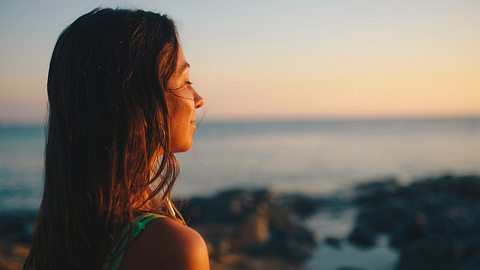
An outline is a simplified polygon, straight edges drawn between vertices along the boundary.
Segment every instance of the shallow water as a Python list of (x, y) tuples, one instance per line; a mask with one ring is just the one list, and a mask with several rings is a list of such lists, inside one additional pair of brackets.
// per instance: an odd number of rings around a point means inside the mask
[(385, 236), (378, 237), (376, 246), (368, 249), (363, 249), (352, 245), (346, 240), (342, 241), (339, 248), (333, 247), (327, 244), (321, 244), (326, 237), (334, 237), (342, 239), (346, 238), (353, 226), (356, 213), (356, 209), (352, 208), (342, 211), (323, 211), (309, 219), (308, 223), (308, 227), (314, 231), (320, 244), (312, 258), (305, 263), (305, 268), (313, 270), (331, 270), (349, 266), (363, 269), (374, 270), (393, 270), (396, 262), (398, 258), (398, 254), (388, 246), (388, 238)]

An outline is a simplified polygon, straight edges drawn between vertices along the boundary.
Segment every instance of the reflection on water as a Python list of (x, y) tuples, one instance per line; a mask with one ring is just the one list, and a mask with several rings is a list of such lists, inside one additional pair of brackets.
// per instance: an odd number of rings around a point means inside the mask
[(388, 238), (384, 236), (378, 238), (376, 246), (372, 248), (366, 249), (357, 248), (345, 240), (341, 241), (339, 247), (332, 246), (324, 242), (327, 237), (331, 237), (340, 239), (345, 239), (352, 229), (356, 213), (354, 208), (343, 210), (323, 211), (309, 219), (308, 225), (316, 234), (320, 244), (315, 254), (310, 260), (306, 262), (305, 267), (312, 270), (332, 270), (348, 266), (354, 269), (383, 270), (387, 270), (394, 269), (394, 264), (396, 263), (398, 255), (395, 251), (388, 247)]
[(385, 270), (393, 270), (398, 256), (394, 251), (387, 246), (388, 244), (387, 237), (379, 237), (377, 246), (367, 250), (362, 250), (348, 244), (345, 244), (342, 249), (338, 249), (324, 245), (319, 247), (315, 255), (306, 265), (307, 268), (313, 270), (330, 270), (337, 269), (341, 267), (351, 267), (352, 269)]

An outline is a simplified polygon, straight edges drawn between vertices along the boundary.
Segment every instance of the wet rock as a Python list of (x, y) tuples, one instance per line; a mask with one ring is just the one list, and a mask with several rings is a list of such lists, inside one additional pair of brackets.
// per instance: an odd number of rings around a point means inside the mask
[(337, 249), (341, 249), (342, 247), (342, 239), (341, 239), (334, 237), (326, 237), (324, 241), (325, 244), (329, 245), (329, 246)]
[(397, 269), (480, 269), (480, 176), (469, 175), (463, 176), (444, 175), (444, 176), (421, 179), (406, 186), (399, 186), (395, 180), (390, 179), (383, 182), (378, 182), (357, 186), (355, 201), (358, 206), (358, 213), (354, 227), (349, 238), (354, 243), (368, 247), (374, 244), (375, 236), (381, 233), (386, 233), (389, 237), (390, 245), (400, 252)]
[(364, 270), (366, 269), (358, 267), (352, 266), (343, 266), (335, 269), (338, 270)]
[(324, 205), (325, 202), (320, 198), (318, 198), (311, 196), (300, 194), (293, 194), (282, 197), (282, 203), (285, 210), (299, 217), (300, 218), (305, 219), (311, 216), (318, 211), (319, 208)]
[(15, 270), (22, 269), (25, 259), (28, 254), (30, 249), (29, 245), (23, 244), (11, 244), (6, 246), (0, 245), (0, 269), (9, 270)]
[(0, 269), (8, 269), (14, 270), (23, 268), (23, 263), (29, 251), (32, 235), (33, 226), (36, 219), (36, 213), (32, 211), (15, 210), (17, 211), (8, 211), (0, 213)]
[(439, 270), (456, 269), (462, 264), (462, 248), (457, 241), (439, 236), (431, 236), (429, 237), (422, 238), (410, 243), (402, 248), (401, 255), (397, 268), (399, 270), (414, 270), (435, 269)]
[(2, 242), (16, 243), (25, 244), (30, 244), (32, 236), (33, 231), (33, 227), (36, 219), (36, 211), (18, 210), (16, 211), (8, 211), (0, 213), (0, 238)]
[(255, 211), (258, 204), (263, 200), (269, 200), (270, 196), (274, 196), (267, 190), (261, 190), (249, 191), (241, 189), (234, 189), (223, 191), (211, 197), (195, 197), (187, 200), (183, 200), (180, 204), (183, 205), (182, 210), (183, 215), (190, 219), (188, 224), (197, 224), (218, 222), (223, 223), (235, 223), (243, 221), (253, 212)]
[(359, 223), (361, 224), (356, 224), (354, 228), (350, 234), (349, 234), (347, 239), (353, 244), (358, 247), (363, 248), (370, 248), (375, 246), (376, 242), (376, 232), (367, 225), (363, 224)]
[(270, 240), (269, 231), (269, 223), (270, 221), (268, 215), (268, 204), (265, 202), (261, 202), (257, 207), (254, 212), (249, 215), (243, 224), (241, 228), (240, 235), (240, 241), (241, 245), (254, 247), (257, 246), (263, 246), (267, 244)]
[(267, 258), (275, 258), (291, 265), (298, 265), (313, 255), (317, 244), (313, 233), (302, 224), (302, 220), (295, 213), (307, 208), (313, 211), (314, 207), (309, 208), (306, 202), (315, 203), (311, 198), (302, 199), (296, 194), (294, 201), (291, 196), (278, 196), (265, 189), (251, 191), (247, 190), (235, 189), (222, 192), (211, 197), (193, 198), (185, 202), (182, 211), (192, 227), (196, 229), (202, 234), (213, 250), (209, 251), (219, 260), (224, 261), (233, 254), (240, 255), (241, 260), (256, 258), (260, 260)]
[(378, 179), (369, 182), (360, 184), (355, 186), (355, 197), (354, 201), (359, 204), (368, 205), (373, 205), (389, 200), (392, 195), (401, 192), (401, 187), (398, 183), (397, 179), (392, 177), (388, 177), (390, 178)]

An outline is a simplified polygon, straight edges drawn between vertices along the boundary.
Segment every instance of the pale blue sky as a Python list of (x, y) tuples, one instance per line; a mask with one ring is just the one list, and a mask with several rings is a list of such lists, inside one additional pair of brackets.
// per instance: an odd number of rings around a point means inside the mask
[(301, 0), (293, 1), (124, 1), (38, 1), (1, 0), (0, 5), (0, 122), (40, 122), (45, 118), (46, 104), (46, 78), (51, 51), (60, 32), (77, 17), (98, 6), (111, 7), (142, 8), (168, 14), (176, 21), (187, 58), (192, 65), (191, 77), (198, 90), (206, 99), (206, 120), (229, 119), (358, 117), (443, 116), (480, 115), (480, 1), (473, 0), (375, 1), (346, 0), (314, 1)]

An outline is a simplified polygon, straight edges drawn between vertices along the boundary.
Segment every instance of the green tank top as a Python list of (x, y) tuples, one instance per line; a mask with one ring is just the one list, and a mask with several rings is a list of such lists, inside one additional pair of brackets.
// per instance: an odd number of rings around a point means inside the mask
[(102, 270), (118, 270), (122, 261), (124, 255), (129, 245), (145, 228), (147, 224), (151, 221), (156, 218), (162, 218), (167, 216), (165, 216), (153, 213), (143, 213), (134, 219), (132, 225), (133, 227), (130, 231), (130, 225), (127, 225), (122, 231), (118, 239), (117, 239), (107, 255), (106, 259), (103, 265)]

